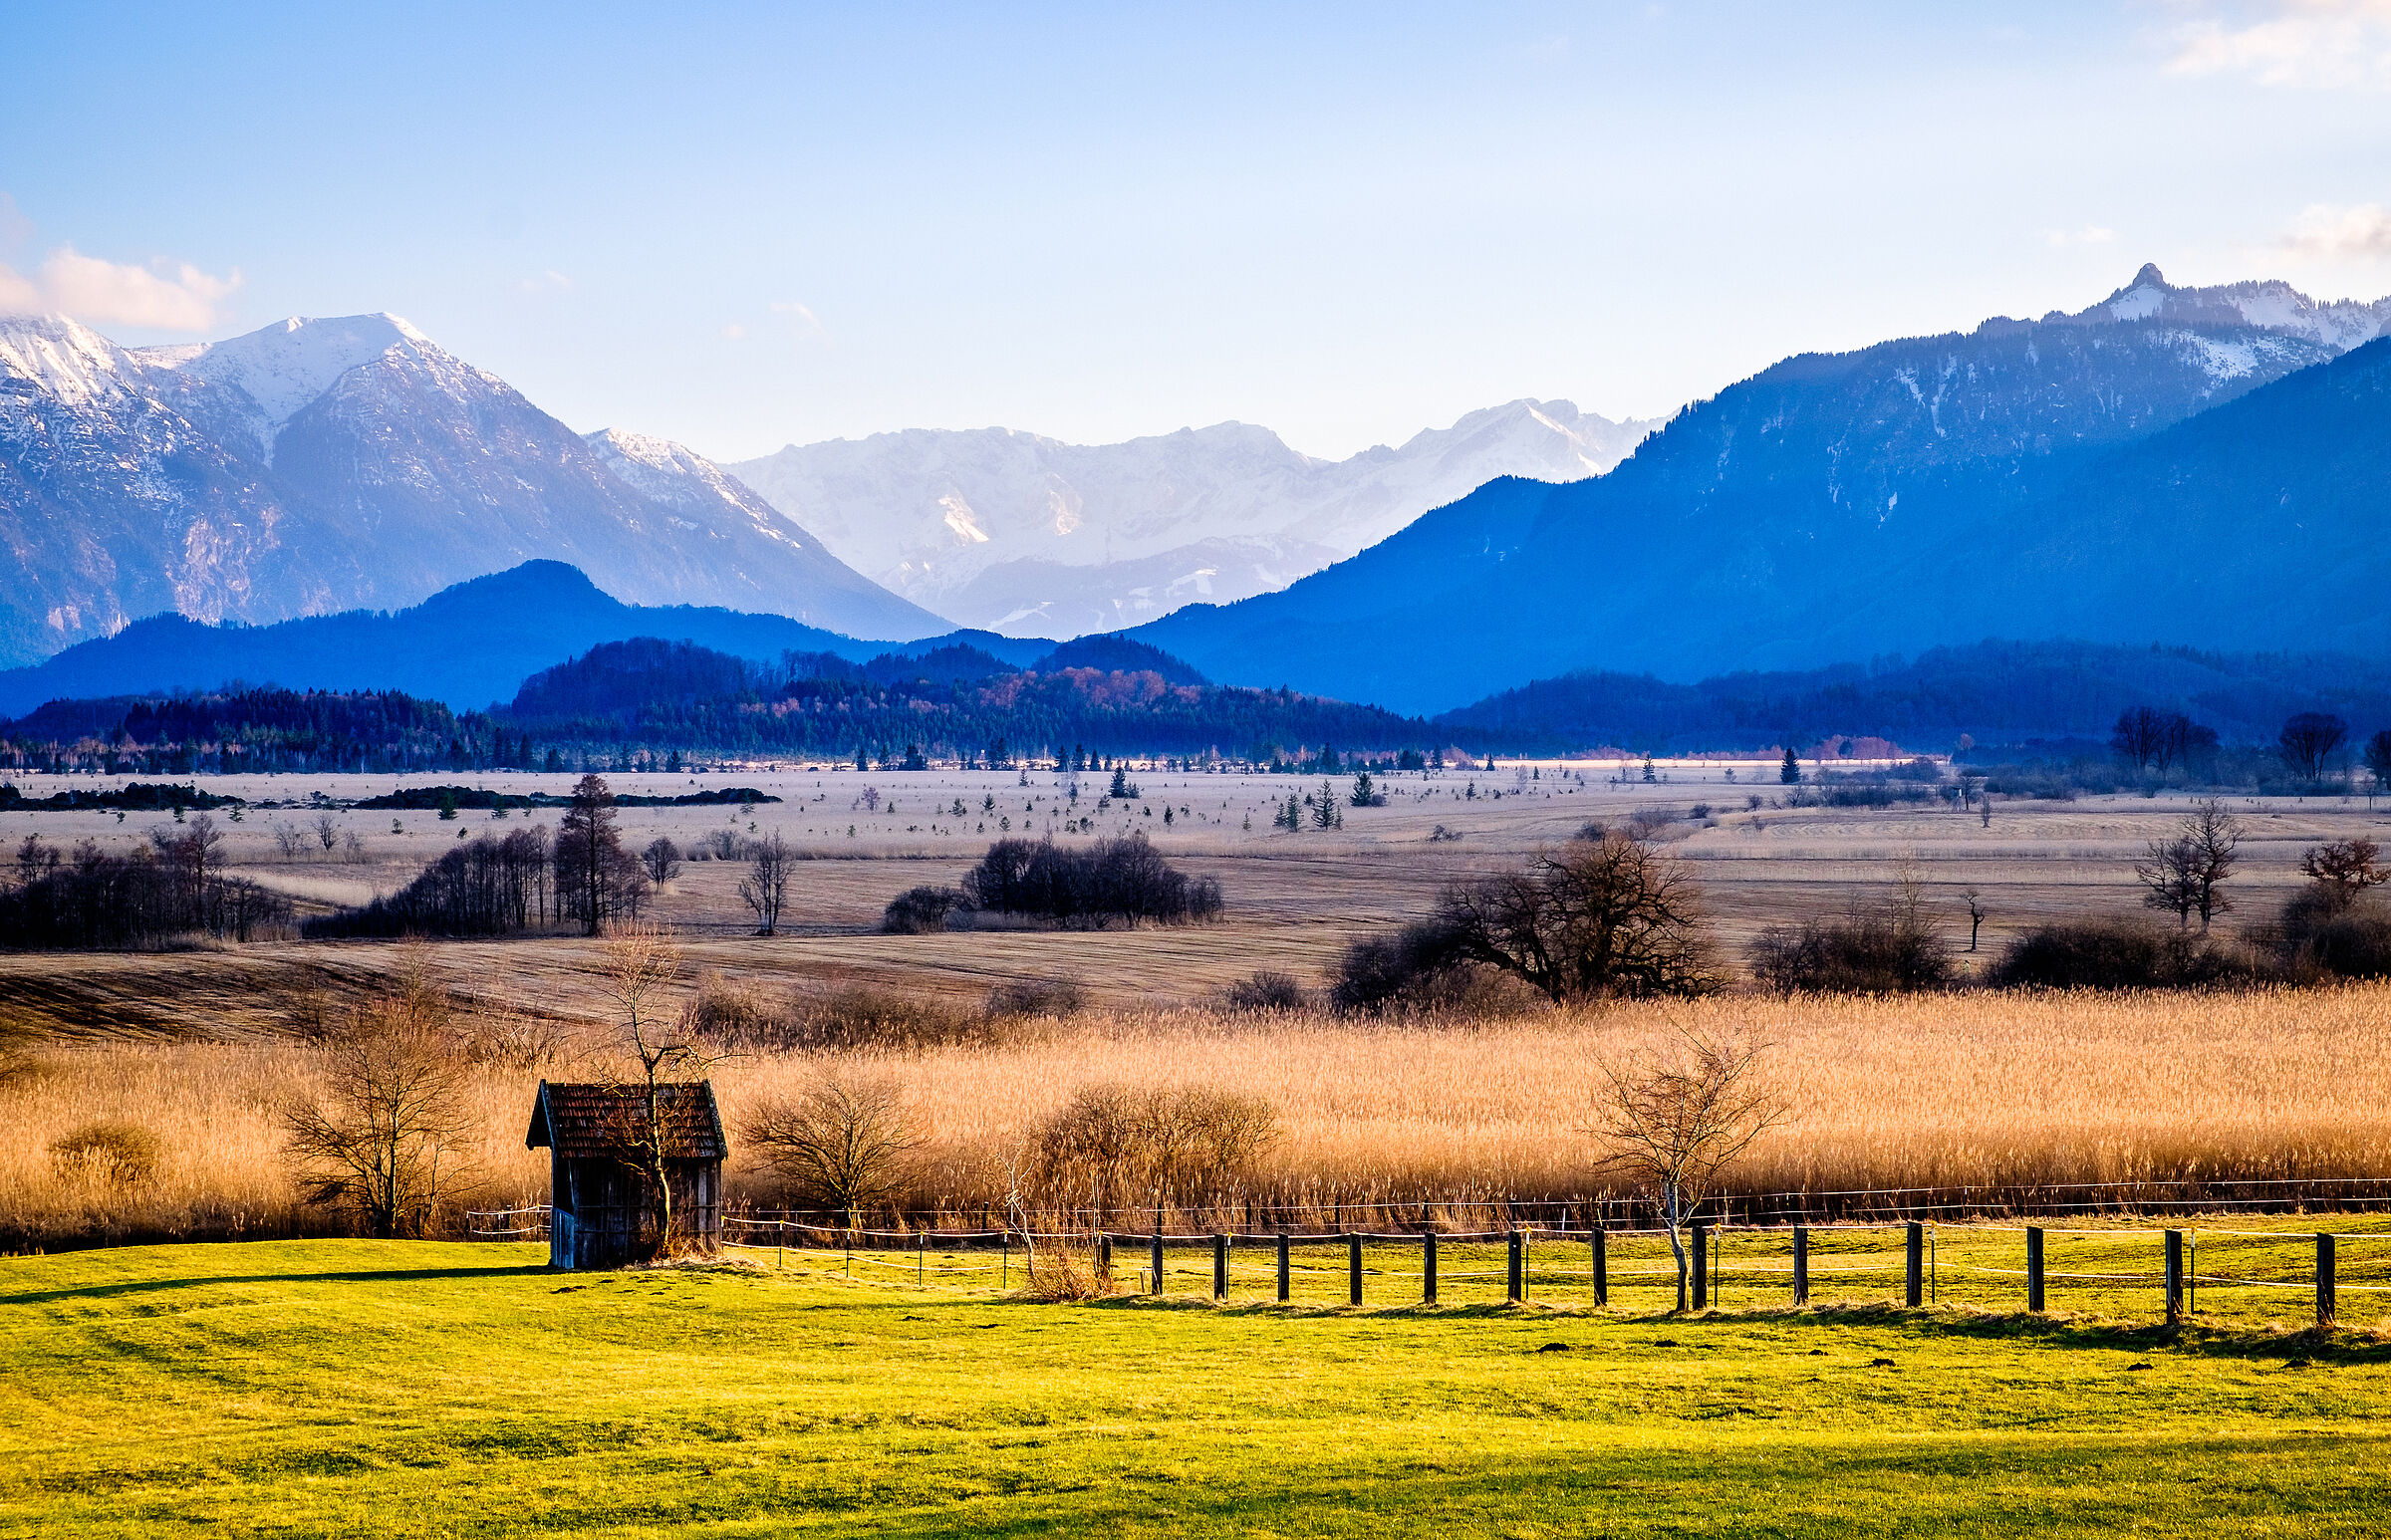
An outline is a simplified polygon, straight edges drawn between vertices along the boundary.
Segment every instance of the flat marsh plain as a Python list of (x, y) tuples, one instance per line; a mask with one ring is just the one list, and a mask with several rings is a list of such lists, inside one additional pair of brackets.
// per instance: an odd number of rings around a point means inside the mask
[[(1526, 1306), (1504, 1305), (1494, 1258), (1454, 1251), (1444, 1305), (1421, 1308), (1399, 1247), (1372, 1252), (1371, 1305), (1345, 1306), (1327, 1253), (1282, 1308), (1244, 1251), (1223, 1307), (1191, 1274), (1166, 1298), (1032, 1305), (942, 1257), (924, 1288), (897, 1270), (751, 1252), (752, 1265), (557, 1276), (536, 1246), (315, 1239), (115, 1247), (0, 1258), (0, 1535), (1068, 1534), (1443, 1535), (2382, 1534), (2391, 1504), (2391, 1344), (2376, 1327), (2391, 1251), (2381, 1216), (2198, 1219), (2200, 1272), (2280, 1279), (2281, 1290), (2202, 1285), (2196, 1325), (2159, 1328), (2149, 1241), (2074, 1237), (2053, 1266), (2144, 1279), (2115, 1288), (2053, 1281), (2054, 1320), (2017, 1317), (2010, 1236), (1945, 1236), (1940, 1308), (1894, 1310), (1882, 1243), (1830, 1238), (1820, 1259), (1877, 1271), (1821, 1281), (1817, 1309), (1784, 1308), (1769, 1241), (1728, 1234), (1723, 1310), (1669, 1316), (1652, 1246), (1621, 1245), (1610, 1309), (1575, 1287), (1582, 1251), (1538, 1247)], [(1963, 948), (1969, 887), (1990, 910), (1979, 959), (2042, 916), (2138, 912), (2132, 860), (2185, 806), (2170, 797), (1997, 804), (1991, 822), (1942, 809), (1750, 809), (1781, 792), (1688, 765), (1647, 786), (1546, 766), (1396, 779), (1340, 832), (1273, 832), (1270, 805), (1318, 781), (1147, 773), (1139, 803), (1097, 810), (1103, 778), (1084, 777), (1076, 806), (1056, 776), (729, 773), (789, 800), (752, 809), (624, 810), (628, 840), (781, 829), (803, 848), (784, 935), (753, 937), (727, 862), (693, 863), (657, 903), (698, 976), (766, 994), (864, 982), (974, 1004), (997, 983), (1069, 976), (1087, 987), (1088, 1011), (992, 1046), (865, 1056), (927, 1124), (935, 1186), (965, 1202), (1031, 1120), (1092, 1080), (1242, 1086), (1272, 1099), (1284, 1127), (1265, 1175), (1320, 1202), (1425, 1194), (1568, 1197), (1594, 1182), (1583, 1128), (1595, 1061), (1690, 1025), (1766, 1035), (1797, 1116), (1752, 1155), (1742, 1187), (2204, 1175), (2391, 1175), (2391, 985), (2190, 996), (1958, 996), (1783, 1003), (1761, 995), (1431, 1025), (1224, 1016), (1208, 1004), (1219, 985), (1262, 967), (1312, 980), (1349, 937), (1426, 910), (1444, 879), (1508, 863), (1592, 820), (1711, 808), (1662, 828), (1705, 885), (1730, 957), (1764, 925), (1882, 900), (1906, 859)], [(319, 1072), (295, 1025), (421, 967), (472, 1017), (544, 1047), (476, 1066), (489, 1201), (543, 1196), (521, 1134), (536, 1078), (582, 1074), (606, 1049), (598, 946), (557, 936), (406, 947), (286, 942), (158, 954), (0, 956), (0, 1022), (38, 1034), (39, 1071), (1, 1090), (0, 1214), (21, 1235), (287, 1233), (304, 1221), (278, 1151), (277, 1109)], [(994, 837), (1078, 820), (1150, 830), (1169, 856), (1223, 886), (1227, 922), (1185, 929), (876, 935), (880, 906), (910, 885), (951, 882)], [(296, 809), (223, 820), (232, 866), (319, 904), (390, 892), (464, 831), (520, 824), (334, 810), (364, 857), (285, 856), (271, 826), (320, 816)], [(2303, 847), (2391, 823), (2356, 799), (2236, 805), (2251, 827), (2230, 923), (2268, 916), (2295, 886)], [(160, 1136), (159, 1167), (137, 1194), (52, 1167), (48, 1141), (92, 1118), (141, 1120)], [(2301, 1233), (2384, 1232), (2344, 1244), (2342, 1329), (2302, 1330)], [(775, 1053), (716, 1069), (728, 1114), (821, 1068), (811, 1056)], [(132, 841), (162, 817), (11, 814), (0, 836)], [(389, 778), (284, 778), (236, 788), (252, 798), (378, 795)], [(623, 776), (624, 791), (688, 791), (687, 778)], [(488, 776), (494, 788), (562, 790), (562, 777)], [(768, 1196), (734, 1154), (733, 1195)], [(2280, 1227), (2282, 1243), (2214, 1231)]]

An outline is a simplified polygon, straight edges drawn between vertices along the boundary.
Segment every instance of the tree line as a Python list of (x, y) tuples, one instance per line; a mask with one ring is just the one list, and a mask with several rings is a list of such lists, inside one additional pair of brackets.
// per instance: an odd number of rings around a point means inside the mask
[(197, 933), (241, 943), (287, 930), (293, 911), (289, 899), (250, 880), (221, 874), (216, 863), (223, 836), (203, 813), (182, 824), (153, 831), (147, 844), (124, 855), (110, 854), (88, 838), (66, 853), (31, 834), (18, 845), (8, 871), (15, 881), (0, 890), (0, 947), (19, 949), (94, 949), (152, 946)]

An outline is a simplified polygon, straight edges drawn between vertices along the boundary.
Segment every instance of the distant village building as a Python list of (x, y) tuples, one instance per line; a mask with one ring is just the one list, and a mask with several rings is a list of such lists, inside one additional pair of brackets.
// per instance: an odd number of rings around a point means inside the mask
[[(615, 1267), (656, 1249), (654, 1196), (628, 1153), (642, 1143), (647, 1117), (647, 1091), (640, 1087), (541, 1082), (526, 1139), (527, 1148), (551, 1150), (551, 1265), (565, 1270)], [(721, 1226), (721, 1169), (728, 1148), (710, 1082), (662, 1086), (659, 1105), (675, 1234), (683, 1245), (709, 1252), (718, 1248)]]

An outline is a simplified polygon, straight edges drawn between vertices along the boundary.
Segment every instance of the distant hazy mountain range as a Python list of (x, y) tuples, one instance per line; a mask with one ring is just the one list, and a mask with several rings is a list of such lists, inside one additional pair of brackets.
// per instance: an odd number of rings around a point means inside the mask
[(454, 359), (396, 317), (287, 322), (217, 344), (129, 351), (64, 318), (0, 318), (0, 665), (28, 662), (149, 615), (251, 621), (416, 603), (442, 587), (540, 557), (572, 562), (617, 595), (645, 604), (737, 605), (868, 638), (911, 639), (952, 627), (854, 573), (805, 531), (687, 449), (627, 433), (577, 435), (496, 378)]
[(1560, 483), (1603, 474), (1658, 423), (1608, 420), (1562, 401), (1521, 400), (1473, 412), (1452, 425), (1334, 462), (1295, 452), (1268, 429), (1232, 422), (1108, 445), (1080, 446), (1000, 427), (969, 431), (911, 430), (797, 446), (727, 467), (784, 514), (816, 532), (844, 561), (897, 593), (965, 625), (1025, 636), (1067, 637), (1134, 626), (1196, 601), (1224, 603), (1275, 590), (1382, 541), (1424, 513), (1504, 474)]
[(1608, 476), (1559, 486), (1501, 479), (1288, 590), (1224, 607), (1194, 606), (1133, 633), (1227, 683), (1281, 684), (1407, 711), (1441, 711), (1530, 679), (1590, 668), (1687, 680), (1743, 669), (1794, 668), (1998, 636), (2191, 644), (2219, 648), (2391, 653), (2391, 302), (2316, 304), (2279, 282), (2177, 289), (2147, 266), (2125, 287), (2083, 312), (1788, 360), (1684, 410)]

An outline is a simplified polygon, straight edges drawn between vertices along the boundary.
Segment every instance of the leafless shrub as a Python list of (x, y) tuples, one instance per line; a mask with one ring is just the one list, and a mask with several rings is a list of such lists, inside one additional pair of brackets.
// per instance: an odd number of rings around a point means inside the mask
[(1177, 1206), (1230, 1192), (1250, 1178), (1260, 1158), (1278, 1138), (1277, 1110), (1261, 1098), (1217, 1087), (1136, 1087), (1102, 1084), (1084, 1087), (1037, 1128), (1033, 1141), (1034, 1166), (1043, 1189), (1069, 1204), (1084, 1202), (1101, 1211), (1133, 1198)]
[(1293, 1012), (1308, 1009), (1311, 1003), (1309, 993), (1293, 975), (1264, 968), (1228, 984), (1221, 990), (1221, 1003), (1228, 1011), (1244, 1013)]
[(683, 1027), (692, 1035), (726, 1050), (767, 1048), (785, 1045), (788, 1012), (751, 985), (709, 970), (698, 977), (695, 993), (684, 1007)]
[(944, 930), (949, 913), (969, 907), (969, 899), (960, 890), (932, 885), (922, 885), (907, 890), (889, 902), (884, 912), (882, 931), (891, 934), (927, 934)]
[(865, 984), (850, 984), (792, 998), (786, 1019), (783, 1046), (828, 1051), (927, 1049), (946, 1045), (997, 1040), (1001, 1034), (988, 1017), (959, 1008), (939, 997)]
[(150, 1130), (127, 1120), (102, 1120), (84, 1124), (48, 1145), (53, 1166), (62, 1176), (93, 1175), (113, 1186), (131, 1186), (146, 1181), (154, 1172), (159, 1156), (159, 1140)]
[(1088, 996), (1083, 985), (1072, 977), (1014, 979), (989, 990), (983, 1012), (990, 1018), (1062, 1018), (1074, 1015), (1086, 1008)]

